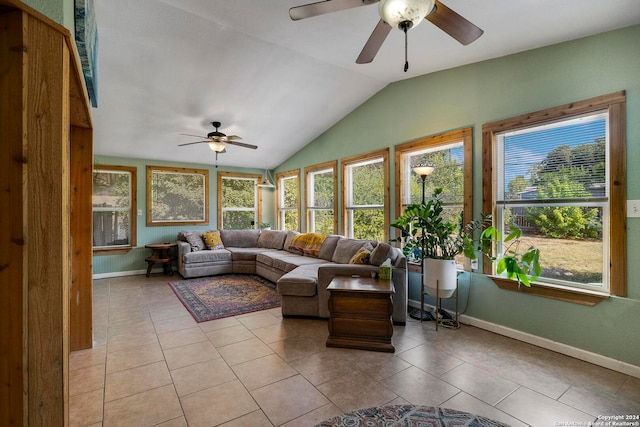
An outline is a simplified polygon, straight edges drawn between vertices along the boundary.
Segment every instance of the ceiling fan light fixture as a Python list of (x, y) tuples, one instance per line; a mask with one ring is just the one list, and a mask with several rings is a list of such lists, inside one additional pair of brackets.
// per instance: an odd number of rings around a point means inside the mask
[(408, 29), (416, 26), (421, 22), (434, 7), (435, 0), (381, 0), (379, 4), (379, 14), (382, 20), (394, 28), (404, 30), (403, 26)]
[(225, 150), (226, 146), (226, 144), (222, 142), (212, 142), (208, 143), (208, 145), (211, 150), (217, 153), (223, 152)]

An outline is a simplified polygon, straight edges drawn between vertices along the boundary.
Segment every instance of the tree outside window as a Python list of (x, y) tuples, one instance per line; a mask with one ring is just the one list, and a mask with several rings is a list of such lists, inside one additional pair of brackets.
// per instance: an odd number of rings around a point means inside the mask
[(331, 161), (321, 164), (312, 166), (305, 168), (307, 203), (306, 207), (307, 215), (307, 231), (330, 234), (337, 233), (337, 219), (335, 215), (336, 189), (336, 175), (337, 161)]
[(298, 169), (293, 171), (283, 172), (276, 175), (277, 188), (276, 189), (278, 208), (278, 228), (286, 230), (300, 230), (300, 173)]
[[(435, 166), (434, 172), (427, 176), (425, 183), (425, 195), (427, 202), (437, 188), (443, 188), (446, 219), (451, 222), (456, 223), (461, 221), (465, 224), (470, 222), (472, 218), (472, 162), (470, 161), (472, 149), (472, 128), (466, 128), (424, 138), (395, 146), (396, 160), (396, 180), (399, 184), (400, 191), (396, 195), (396, 208), (399, 215), (407, 205), (421, 202), (422, 196), (422, 180), (411, 168), (421, 164), (427, 164)], [(462, 254), (456, 260), (460, 267), (470, 269), (470, 264)]]
[(260, 175), (223, 172), (218, 172), (218, 198), (219, 202), (218, 211), (218, 228), (225, 229), (253, 229), (261, 220), (261, 201), (259, 197), (257, 183), (260, 182)]
[(388, 241), (389, 214), (388, 195), (388, 149), (377, 152), (353, 157), (342, 160), (343, 166), (343, 197), (345, 234), (351, 238), (365, 239), (381, 241)]
[(136, 244), (136, 167), (96, 165), (93, 174), (93, 191), (92, 195), (93, 217), (93, 247), (95, 252), (110, 252), (129, 249)]
[[(626, 294), (625, 171), (625, 92), (617, 92), (483, 125), (483, 211), (494, 213), (494, 225), (505, 230), (514, 223), (523, 230), (522, 245), (533, 245), (540, 249), (541, 276), (535, 285), (543, 288), (548, 285), (554, 286), (554, 292), (564, 288), (572, 290), (565, 298), (569, 300), (585, 301), (590, 292), (581, 297), (580, 290), (595, 291), (623, 296)], [(485, 263), (484, 269), (492, 268)]]

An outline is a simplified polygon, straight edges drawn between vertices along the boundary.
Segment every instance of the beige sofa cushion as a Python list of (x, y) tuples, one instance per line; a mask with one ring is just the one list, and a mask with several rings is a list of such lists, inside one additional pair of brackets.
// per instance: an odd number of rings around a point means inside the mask
[(258, 248), (237, 248), (231, 247), (226, 249), (231, 252), (233, 261), (256, 261), (257, 255), (263, 252), (267, 251), (271, 251), (270, 249)]
[(383, 242), (379, 242), (378, 244), (371, 253), (369, 259), (369, 264), (371, 265), (380, 266), (385, 260), (389, 258), (393, 258), (392, 246), (387, 243)]
[(287, 238), (288, 232), (284, 230), (263, 230), (260, 234), (257, 243), (257, 247), (261, 248), (265, 248), (281, 250), (282, 249), (286, 238)]
[(265, 265), (269, 267), (273, 267), (276, 259), (292, 256), (290, 252), (284, 250), (280, 251), (272, 250), (274, 251), (263, 251), (256, 256), (256, 261)]
[(373, 250), (373, 242), (370, 241), (353, 239), (344, 238), (337, 241), (336, 247), (331, 261), (338, 264), (348, 264), (351, 259), (358, 251), (360, 249), (366, 245), (369, 250)]
[(342, 237), (338, 235), (329, 235), (325, 240), (322, 245), (319, 252), (318, 257), (328, 261), (331, 261), (336, 248), (337, 243)]
[(315, 265), (308, 265), (302, 266), (282, 276), (277, 283), (277, 290), (279, 295), (296, 296), (312, 296), (316, 295), (316, 287), (319, 264)]
[(188, 253), (184, 255), (184, 263), (197, 263), (220, 262), (231, 262), (232, 260), (231, 252), (225, 249), (220, 249), (218, 250), (207, 250), (199, 251)]
[(291, 255), (289, 256), (275, 259), (273, 263), (273, 267), (281, 271), (286, 272), (290, 272), (300, 266), (308, 265), (313, 264), (324, 264), (328, 262), (325, 260), (309, 257)]
[(257, 247), (257, 243), (260, 232), (260, 230), (227, 230), (221, 229), (220, 233), (223, 243), (225, 247), (239, 247), (244, 248)]

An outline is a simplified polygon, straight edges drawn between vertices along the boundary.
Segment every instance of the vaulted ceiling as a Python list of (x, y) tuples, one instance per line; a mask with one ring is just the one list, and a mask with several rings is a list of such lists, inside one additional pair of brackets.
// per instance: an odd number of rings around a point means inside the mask
[(272, 169), (299, 150), (381, 89), (395, 81), (640, 23), (640, 2), (636, 0), (441, 0), (448, 6), (484, 30), (484, 35), (468, 46), (463, 46), (426, 20), (408, 32), (410, 71), (404, 72), (404, 34), (394, 29), (371, 64), (357, 65), (355, 60), (379, 19), (376, 4), (293, 22), (289, 17), (288, 9), (308, 2), (300, 0), (95, 0), (99, 35), (98, 84), (98, 108), (94, 110), (94, 154), (196, 163), (213, 164), (216, 158), (206, 144), (177, 147), (199, 139), (180, 134), (205, 135), (213, 130), (211, 121), (222, 121), (221, 132), (243, 136), (243, 141), (260, 147), (254, 150), (232, 146), (219, 156), (218, 165)]

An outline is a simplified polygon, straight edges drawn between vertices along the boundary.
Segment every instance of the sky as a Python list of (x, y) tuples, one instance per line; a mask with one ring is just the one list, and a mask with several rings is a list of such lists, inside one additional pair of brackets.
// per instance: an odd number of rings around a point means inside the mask
[(551, 150), (565, 144), (572, 147), (585, 143), (592, 143), (598, 138), (604, 138), (606, 134), (606, 118), (603, 114), (564, 122), (560, 125), (552, 125), (544, 126), (537, 130), (533, 129), (526, 132), (521, 131), (504, 134), (505, 166), (505, 188), (508, 188), (508, 183), (519, 174), (529, 178), (528, 170), (533, 166), (541, 162)]

